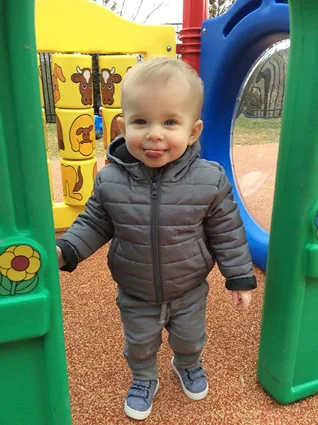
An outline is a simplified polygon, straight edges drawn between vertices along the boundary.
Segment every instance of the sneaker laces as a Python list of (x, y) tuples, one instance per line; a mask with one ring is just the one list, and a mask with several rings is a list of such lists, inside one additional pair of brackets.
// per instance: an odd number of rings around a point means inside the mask
[(131, 387), (128, 391), (128, 397), (130, 396), (137, 397), (145, 399), (147, 399), (149, 395), (149, 391), (151, 386), (151, 382), (150, 380), (146, 381), (143, 381), (134, 379)]

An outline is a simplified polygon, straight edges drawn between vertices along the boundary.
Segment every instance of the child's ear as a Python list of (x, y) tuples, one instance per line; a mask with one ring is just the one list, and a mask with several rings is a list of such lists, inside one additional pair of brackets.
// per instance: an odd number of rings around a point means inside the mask
[(117, 120), (117, 124), (121, 134), (125, 137), (126, 131), (124, 119), (123, 117), (118, 117)]
[(199, 138), (202, 132), (203, 128), (203, 122), (202, 120), (198, 120), (194, 123), (188, 142), (188, 146), (192, 146), (194, 142), (196, 142)]

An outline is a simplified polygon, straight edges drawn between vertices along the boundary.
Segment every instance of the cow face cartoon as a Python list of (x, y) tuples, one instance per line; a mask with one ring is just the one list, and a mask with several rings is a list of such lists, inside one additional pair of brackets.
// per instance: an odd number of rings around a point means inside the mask
[(85, 68), (81, 69), (78, 65), (76, 69), (77, 73), (72, 73), (71, 80), (75, 83), (79, 83), (79, 89), (81, 96), (81, 101), (83, 105), (92, 105), (92, 73), (90, 68)]
[(105, 105), (111, 105), (114, 103), (114, 99), (115, 85), (113, 84), (119, 84), (122, 80), (122, 79), (121, 75), (115, 73), (115, 69), (114, 66), (111, 70), (107, 68), (105, 68), (101, 69), (100, 74), (100, 85), (101, 89), (102, 103)]

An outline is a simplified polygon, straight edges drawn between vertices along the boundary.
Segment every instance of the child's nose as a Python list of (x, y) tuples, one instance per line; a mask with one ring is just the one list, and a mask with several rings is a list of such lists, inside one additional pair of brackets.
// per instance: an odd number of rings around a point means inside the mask
[(161, 126), (157, 125), (151, 125), (146, 136), (147, 139), (150, 140), (159, 140), (157, 141), (163, 140), (163, 135), (162, 131)]

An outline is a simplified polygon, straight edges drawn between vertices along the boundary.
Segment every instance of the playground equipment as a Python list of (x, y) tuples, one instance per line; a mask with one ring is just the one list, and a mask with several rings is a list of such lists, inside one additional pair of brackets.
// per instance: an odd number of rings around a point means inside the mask
[[(315, 0), (291, 1), (276, 0), (237, 0), (233, 7), (223, 16), (202, 23), (201, 73), (205, 86), (205, 102), (203, 111), (204, 129), (202, 140), (203, 154), (207, 159), (216, 160), (224, 166), (231, 182), (243, 217), (254, 261), (267, 271), (265, 298), (258, 368), (259, 380), (267, 391), (280, 403), (288, 403), (318, 392), (318, 344), (316, 334), (318, 319), (316, 311), (318, 270), (318, 201), (317, 197), (318, 177), (318, 148), (317, 139), (318, 129), (316, 116), (318, 93), (318, 80), (316, 75), (315, 48), (318, 44), (318, 32), (317, 28), (318, 8)], [(267, 257), (269, 235), (255, 223), (242, 201), (233, 172), (230, 144), (230, 138), (237, 95), (247, 73), (261, 53), (275, 43), (289, 37), (289, 14), (291, 19), (291, 43), (283, 120), (279, 152), (268, 262)]]
[(0, 208), (0, 320), (1, 324), (0, 339), (0, 373), (1, 423), (5, 425), (14, 424), (60, 424), (67, 425), (71, 423), (60, 299), (51, 204), (40, 101), (34, 30), (34, 1), (0, 1), (0, 51), (2, 75), (0, 86), (0, 158), (1, 168), (0, 191), (1, 195)]
[[(173, 26), (151, 26), (139, 25), (125, 20), (103, 7), (88, 0), (61, 0), (53, 1), (37, 0), (35, 12), (36, 40), (38, 52), (55, 52), (52, 57), (52, 68), (59, 148), (61, 163), (64, 202), (53, 202), (53, 213), (55, 230), (69, 227), (79, 213), (83, 211), (86, 202), (92, 191), (93, 183), (97, 170), (95, 151), (96, 145), (94, 123), (92, 82), (92, 62), (90, 54), (94, 53), (99, 54), (99, 77), (102, 108), (104, 149), (118, 134), (116, 120), (121, 112), (119, 101), (120, 85), (122, 78), (137, 61), (138, 56), (150, 57), (159, 55), (172, 56), (176, 55), (175, 32)], [(108, 22), (100, 26), (97, 38), (93, 31), (83, 31), (83, 22)]]
[(233, 187), (234, 196), (239, 204), (254, 262), (266, 270), (269, 234), (256, 223), (247, 208), (242, 198), (234, 175), (231, 145), (231, 133), (233, 129), (233, 119), (236, 115), (237, 96), (247, 74), (262, 53), (274, 44), (289, 37), (289, 18), (288, 5), (272, 0), (253, 0), (248, 2), (244, 0), (238, 0), (227, 13), (218, 17), (204, 22), (202, 27), (201, 76), (204, 82), (205, 92), (205, 101), (203, 111), (204, 130), (201, 140), (204, 158), (220, 162), (225, 169), (228, 177)]
[[(86, 0), (38, 0), (35, 5), (34, 0), (16, 1), (0, 0), (0, 54), (2, 70), (0, 88), (0, 167), (1, 171), (0, 234), (0, 372), (1, 425), (25, 424), (32, 425), (67, 425), (71, 423), (62, 320), (59, 282), (57, 268), (53, 219), (57, 228), (67, 227), (83, 208), (83, 199), (91, 193), (95, 166), (93, 119), (91, 98), (80, 84), (82, 78), (90, 85), (88, 53), (109, 54), (115, 52), (127, 55), (142, 54), (147, 57), (158, 55), (176, 55), (174, 27), (144, 26), (125, 21), (103, 7)], [(66, 169), (81, 170), (83, 188), (90, 180), (91, 186), (86, 185), (85, 191), (73, 190), (81, 179), (64, 175), (65, 202), (52, 208), (45, 147), (44, 128), (41, 113), (37, 51), (58, 52), (54, 57), (53, 71), (55, 98), (60, 124), (60, 143), (64, 143), (62, 162)], [(99, 28), (98, 38), (82, 25), (86, 22), (104, 22)], [(136, 56), (127, 56), (119, 59), (126, 72)], [(112, 68), (117, 66), (104, 63), (111, 77), (115, 78)], [(37, 50), (35, 43), (34, 16), (36, 17)], [(74, 124), (79, 116), (82, 122), (74, 128)], [(61, 58), (60, 53), (68, 53)], [(12, 116), (18, 117), (14, 122)]]
[[(34, 31), (34, 1), (1, 0), (0, 55), (3, 59), (0, 89), (0, 194), (0, 306), (1, 424), (66, 425), (71, 423), (55, 245), (53, 217), (57, 228), (67, 227), (83, 208), (83, 200), (91, 192), (72, 191), (83, 196), (78, 204), (67, 198), (64, 203), (52, 206), (47, 170)], [(318, 93), (316, 73), (315, 48), (318, 44), (318, 8), (315, 0), (290, 0), (292, 41), (272, 225), (259, 363), (259, 378), (263, 386), (280, 402), (287, 403), (318, 392), (318, 344), (315, 332), (318, 320), (316, 316), (318, 264), (318, 153), (316, 116)], [(37, 51), (57, 52), (56, 65), (63, 69), (60, 58), (74, 69), (65, 75), (56, 69), (56, 79), (61, 98), (57, 100), (62, 131), (65, 147), (62, 158), (66, 167), (78, 161), (77, 168), (89, 161), (87, 180), (93, 181), (94, 165), (94, 132), (90, 129), (91, 99), (84, 96), (79, 87), (80, 74), (89, 78), (83, 69), (91, 67), (89, 62), (76, 63), (78, 59), (86, 61), (89, 53), (127, 55), (123, 58), (105, 57), (105, 67), (114, 78), (121, 65), (125, 73), (136, 56), (176, 55), (175, 35), (173, 27), (142, 26), (127, 22), (105, 9), (87, 0), (38, 0), (36, 4)], [(284, 0), (239, 0), (227, 14), (214, 20), (204, 20), (202, 27), (201, 73), (205, 83), (206, 97), (203, 114), (205, 129), (202, 141), (204, 157), (219, 161), (224, 165), (233, 184), (236, 199), (240, 202), (255, 260), (265, 268), (267, 235), (253, 223), (240, 198), (231, 167), (229, 137), (236, 96), (245, 75), (257, 56), (272, 43), (288, 36), (288, 6)], [(199, 69), (200, 54), (198, 33), (206, 11), (207, 2), (203, 1), (197, 15), (185, 20), (190, 28), (183, 32), (183, 58)], [(72, 148), (70, 136), (73, 124), (81, 114), (89, 120), (80, 126), (88, 130), (84, 154)], [(83, 22), (92, 22), (102, 20), (98, 37), (91, 37), (89, 31), (83, 31)], [(104, 106), (112, 106), (109, 116), (121, 113), (115, 96), (112, 105), (105, 97)], [(63, 103), (65, 82), (74, 94)], [(193, 11), (196, 3), (186, 0), (184, 5)], [(103, 131), (110, 138), (109, 119)], [(12, 121), (12, 114), (18, 117), (18, 125)]]
[(289, 58), (289, 71), (287, 75), (286, 93), (281, 134), (272, 220), (264, 306), (258, 369), (259, 380), (275, 399), (282, 403), (289, 403), (318, 392), (318, 341), (317, 336), (318, 316), (317, 312), (318, 292), (318, 236), (317, 232), (318, 200), (318, 122), (316, 113), (318, 106), (318, 84), (316, 60), (316, 51), (318, 44), (318, 6), (316, 0), (290, 0), (291, 34), (291, 44)]

